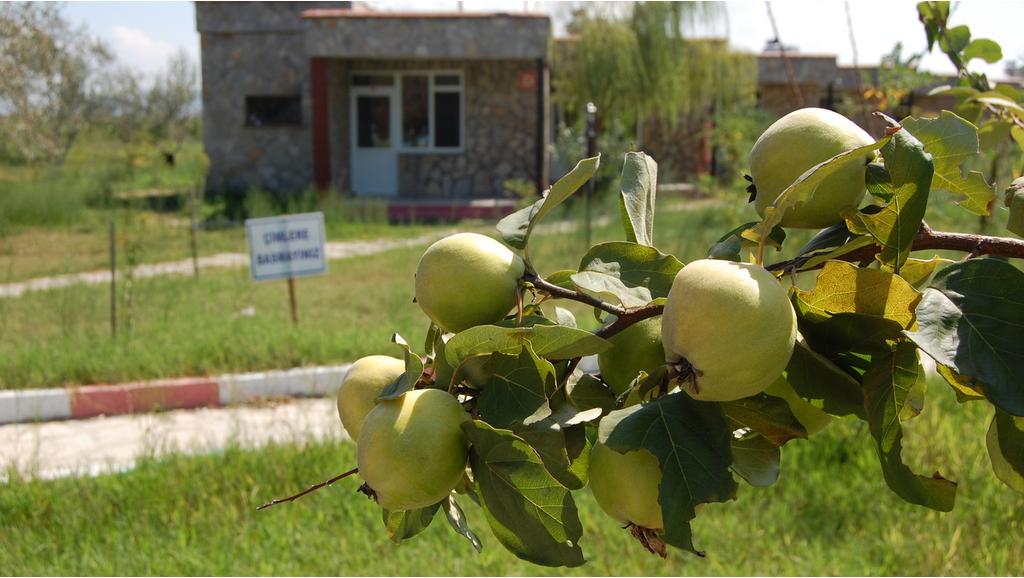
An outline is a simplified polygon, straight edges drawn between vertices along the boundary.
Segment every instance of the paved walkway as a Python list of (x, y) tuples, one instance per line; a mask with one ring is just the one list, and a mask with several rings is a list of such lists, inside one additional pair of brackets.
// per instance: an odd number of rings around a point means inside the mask
[(171, 411), (164, 413), (95, 418), (86, 420), (0, 426), (0, 482), (12, 468), (23, 475), (49, 479), (71, 475), (93, 475), (130, 469), (139, 458), (177, 453), (206, 453), (236, 444), (246, 447), (259, 447), (271, 442), (296, 442), (345, 437), (333, 398), (294, 399), (270, 405)]
[[(394, 249), (427, 244), (455, 231), (451, 229), (405, 239), (386, 239), (334, 242), (325, 243), (325, 252), (329, 260), (337, 260), (378, 253)], [(110, 270), (100, 270), (73, 274), (36, 278), (25, 281), (5, 284), (0, 284), (0, 297), (20, 297), (24, 292), (56, 289), (78, 284), (94, 285), (110, 283)], [(191, 259), (184, 260), (140, 265), (134, 268), (133, 274), (135, 278), (146, 278), (167, 275), (193, 275), (193, 263)], [(198, 258), (200, 271), (215, 268), (237, 268), (249, 266), (249, 255), (240, 253), (221, 253)]]

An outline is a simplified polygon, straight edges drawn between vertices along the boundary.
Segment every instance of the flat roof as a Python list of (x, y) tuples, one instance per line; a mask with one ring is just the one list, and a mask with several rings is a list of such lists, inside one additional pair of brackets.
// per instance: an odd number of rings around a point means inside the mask
[(358, 19), (479, 19), (504, 17), (509, 18), (526, 18), (549, 19), (549, 14), (533, 12), (413, 12), (383, 11), (379, 12), (338, 8), (328, 9), (311, 9), (302, 12), (302, 17), (308, 19), (333, 19), (337, 18)]

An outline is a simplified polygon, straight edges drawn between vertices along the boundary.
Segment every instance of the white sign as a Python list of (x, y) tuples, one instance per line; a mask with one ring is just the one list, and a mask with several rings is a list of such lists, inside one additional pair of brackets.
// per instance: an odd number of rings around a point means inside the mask
[(317, 212), (246, 220), (246, 228), (251, 264), (251, 273), (253, 280), (259, 281), (315, 275), (325, 273), (327, 269), (323, 213)]

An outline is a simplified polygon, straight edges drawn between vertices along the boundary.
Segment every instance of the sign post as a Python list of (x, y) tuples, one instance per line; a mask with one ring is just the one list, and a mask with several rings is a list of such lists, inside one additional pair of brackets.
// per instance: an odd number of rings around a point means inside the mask
[(250, 256), (251, 277), (255, 281), (286, 279), (288, 286), (290, 311), (293, 324), (299, 323), (294, 278), (323, 274), (327, 269), (325, 249), (325, 233), (323, 213), (317, 212), (246, 220), (246, 230)]

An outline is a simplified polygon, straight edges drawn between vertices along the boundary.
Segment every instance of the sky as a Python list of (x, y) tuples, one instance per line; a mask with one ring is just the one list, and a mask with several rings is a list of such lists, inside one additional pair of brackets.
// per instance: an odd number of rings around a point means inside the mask
[[(194, 5), (190, 2), (81, 2), (66, 2), (63, 13), (73, 22), (85, 24), (94, 34), (106, 40), (122, 62), (148, 73), (156, 73), (173, 53), (184, 48), (198, 63), (199, 37), (195, 30)], [(853, 64), (854, 58), (847, 22), (845, 2), (833, 0), (778, 0), (771, 4), (783, 43), (797, 46), (801, 52), (836, 54), (840, 64)], [(924, 50), (925, 41), (923, 29), (917, 19), (916, 0), (856, 0), (848, 3), (860, 65), (874, 65), (899, 41), (903, 41), (905, 52)], [(1024, 2), (985, 0), (965, 0), (958, 3), (951, 20), (952, 24), (968, 24), (974, 37), (988, 37), (1001, 44), (1005, 59), (1024, 60), (1024, 35), (1019, 32), (1020, 23), (1024, 22)], [(766, 40), (774, 37), (765, 3), (761, 1), (726, 1), (728, 19), (706, 34), (729, 37), (732, 46), (755, 53), (762, 49)], [(468, 11), (543, 11), (554, 15), (556, 35), (562, 32), (561, 20), (567, 7), (557, 2), (530, 2), (502, 0), (434, 1), (388, 0), (368, 3), (378, 10), (404, 10), (455, 11), (461, 6)], [(950, 73), (954, 70), (944, 55), (936, 51), (922, 60), (921, 68), (938, 73)], [(976, 59), (970, 68), (988, 73), (993, 79), (1003, 76), (1003, 64), (987, 65)]]

